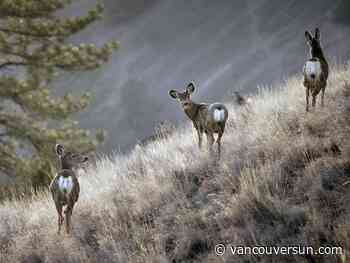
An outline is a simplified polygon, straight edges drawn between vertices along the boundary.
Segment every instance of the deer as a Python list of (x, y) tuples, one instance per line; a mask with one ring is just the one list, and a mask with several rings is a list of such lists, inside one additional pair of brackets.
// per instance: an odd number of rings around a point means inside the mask
[(221, 140), (224, 133), (225, 129), (226, 122), (228, 118), (228, 111), (225, 105), (221, 103), (214, 103), (210, 104), (204, 103), (197, 103), (191, 100), (191, 95), (196, 89), (194, 82), (190, 82), (186, 87), (184, 91), (170, 90), (169, 93), (170, 97), (177, 100), (182, 108), (187, 117), (192, 121), (194, 127), (197, 132), (198, 138), (198, 145), (200, 150), (202, 147), (202, 139), (203, 131), (206, 135), (209, 148), (210, 152), (212, 151), (212, 147), (215, 141), (214, 134), (217, 133), (217, 138), (216, 140), (218, 148), (218, 153), (219, 159), (221, 154)]
[(327, 60), (324, 55), (323, 50), (321, 46), (320, 39), (320, 30), (316, 27), (314, 36), (313, 37), (309, 31), (305, 31), (305, 35), (306, 41), (309, 46), (310, 54), (310, 58), (306, 62), (304, 66), (303, 71), (304, 79), (303, 84), (306, 89), (306, 112), (310, 111), (309, 110), (309, 95), (311, 92), (312, 98), (312, 107), (315, 108), (317, 95), (322, 91), (321, 100), (321, 106), (324, 107), (324, 98), (329, 72), (329, 66)]
[[(88, 161), (88, 157), (81, 154), (75, 153), (69, 151), (65, 151), (64, 145), (57, 144), (55, 147), (55, 152), (58, 157), (60, 164), (60, 168), (56, 175), (52, 181), (49, 187), (58, 215), (58, 229), (57, 233), (60, 234), (62, 225), (65, 220), (65, 225), (66, 233), (70, 235), (71, 225), (71, 218), (73, 210), (75, 204), (78, 200), (80, 191), (80, 187), (78, 179), (75, 171), (73, 170), (80, 165)], [(64, 212), (65, 216), (65, 219), (62, 214), (64, 206), (65, 208)]]

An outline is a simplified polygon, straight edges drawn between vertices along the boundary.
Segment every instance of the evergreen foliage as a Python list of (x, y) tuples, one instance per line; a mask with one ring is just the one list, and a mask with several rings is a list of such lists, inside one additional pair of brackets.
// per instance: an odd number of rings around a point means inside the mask
[(70, 0), (3, 0), (0, 4), (0, 148), (0, 176), (6, 175), (13, 178), (18, 182), (36, 187), (43, 185), (47, 185), (54, 173), (56, 165), (53, 147), (55, 143), (60, 142), (74, 149), (85, 152), (93, 150), (104, 138), (104, 131), (99, 131), (92, 135), (89, 131), (80, 129), (77, 122), (71, 120), (74, 114), (83, 110), (88, 106), (91, 97), (88, 92), (78, 97), (70, 93), (60, 97), (53, 94), (54, 82), (60, 74), (64, 74), (96, 69), (110, 58), (113, 50), (117, 47), (117, 43), (113, 41), (107, 42), (101, 47), (97, 47), (93, 44), (69, 44), (68, 39), (82, 30), (101, 17), (103, 6), (100, 2), (84, 16), (69, 18), (57, 15), (57, 11), (69, 6)]

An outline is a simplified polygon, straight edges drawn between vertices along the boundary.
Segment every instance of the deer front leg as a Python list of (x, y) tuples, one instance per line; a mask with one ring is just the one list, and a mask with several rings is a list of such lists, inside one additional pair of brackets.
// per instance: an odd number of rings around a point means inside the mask
[(197, 130), (198, 140), (198, 144), (200, 150), (202, 147), (202, 132), (199, 128), (195, 129)]
[(203, 131), (200, 126), (201, 125), (199, 125), (195, 122), (193, 122), (194, 127), (197, 133), (198, 139), (198, 146), (200, 150), (202, 146), (202, 135)]
[(309, 110), (309, 88), (306, 88), (306, 112), (310, 111)]

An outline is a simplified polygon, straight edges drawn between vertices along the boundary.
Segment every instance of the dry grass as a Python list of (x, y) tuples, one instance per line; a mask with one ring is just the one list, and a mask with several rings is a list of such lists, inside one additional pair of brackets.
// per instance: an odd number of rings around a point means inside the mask
[(270, 91), (264, 90), (255, 98), (250, 109), (230, 107), (231, 120), (223, 139), (223, 152), (221, 161), (217, 162), (204, 151), (198, 152), (195, 134), (189, 124), (168, 137), (143, 146), (139, 146), (127, 156), (116, 155), (113, 159), (103, 158), (99, 161), (96, 169), (91, 169), (88, 175), (80, 178), (82, 194), (73, 214), (73, 232), (72, 236), (56, 235), (56, 214), (53, 203), (47, 193), (43, 193), (31, 200), (4, 203), (0, 207), (0, 262), (299, 262), (349, 262), (349, 258), (337, 256), (234, 256), (227, 253), (222, 257), (216, 257), (213, 247), (218, 243), (237, 245), (280, 245), (341, 246), (348, 252), (350, 248), (350, 88), (344, 81), (350, 82), (350, 68), (333, 68), (326, 94), (326, 108), (318, 107), (315, 112), (305, 113), (305, 97), (300, 76), (291, 78), (278, 90)]

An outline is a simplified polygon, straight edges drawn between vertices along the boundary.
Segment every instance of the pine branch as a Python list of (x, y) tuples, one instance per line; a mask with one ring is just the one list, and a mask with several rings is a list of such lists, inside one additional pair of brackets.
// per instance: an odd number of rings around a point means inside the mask
[(53, 12), (57, 11), (59, 9), (64, 8), (67, 3), (69, 3), (69, 0), (60, 1), (44, 0), (26, 0), (22, 1), (0, 1), (0, 15), (3, 17), (31, 18), (38, 18), (48, 16)]
[(6, 67), (13, 66), (24, 66), (29, 64), (22, 62), (10, 61), (6, 61), (8, 62), (5, 62), (1, 64), (0, 65), (0, 70)]
[(5, 32), (3, 33), (14, 34), (20, 35), (33, 37), (37, 38), (50, 37), (58, 36), (62, 36), (62, 34), (45, 33), (31, 32), (21, 30), (5, 28), (4, 27), (0, 27), (0, 31)]

